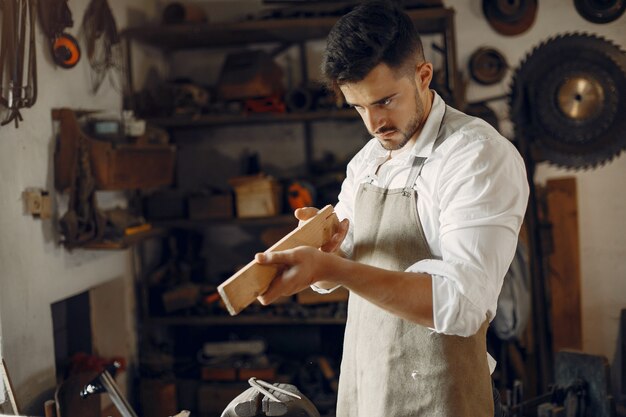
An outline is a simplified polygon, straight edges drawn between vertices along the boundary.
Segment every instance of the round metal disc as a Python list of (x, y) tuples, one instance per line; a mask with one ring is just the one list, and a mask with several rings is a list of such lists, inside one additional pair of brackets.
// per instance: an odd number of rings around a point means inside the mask
[(602, 107), (604, 100), (604, 91), (599, 82), (592, 77), (586, 77), (578, 76), (566, 80), (558, 89), (557, 94), (558, 106), (565, 116), (575, 120), (586, 120), (595, 116)]
[(506, 60), (500, 52), (492, 48), (480, 48), (471, 55), (469, 62), (469, 70), (470, 74), (474, 80), (481, 84), (490, 85), (497, 83), (503, 79), (506, 74), (508, 67)]
[(483, 0), (482, 4), (483, 12), (488, 22), (493, 29), (502, 35), (511, 36), (521, 34), (530, 28), (535, 20), (537, 9), (537, 0)]
[(626, 0), (575, 0), (575, 6), (578, 12), (582, 17), (591, 22), (594, 23), (602, 24), (611, 22), (619, 18), (626, 11)]

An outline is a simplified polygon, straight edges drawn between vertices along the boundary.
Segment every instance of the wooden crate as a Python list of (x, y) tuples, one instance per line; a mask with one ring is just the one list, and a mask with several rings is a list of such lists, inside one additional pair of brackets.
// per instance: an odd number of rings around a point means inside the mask
[(72, 174), (76, 164), (80, 163), (80, 147), (84, 146), (89, 154), (89, 161), (92, 174), (95, 179), (96, 188), (102, 190), (115, 190), (148, 188), (169, 185), (173, 182), (176, 151), (175, 146), (164, 144), (117, 144), (92, 138), (85, 134), (81, 129), (74, 111), (65, 108), (52, 110), (53, 119), (60, 122), (59, 135), (55, 152), (55, 185), (57, 189), (63, 191), (69, 189), (72, 185)]
[(233, 203), (233, 195), (229, 193), (227, 194), (218, 194), (202, 196), (193, 196), (189, 198), (188, 202), (189, 218), (198, 220), (209, 219), (227, 219), (232, 218), (234, 214)]
[(262, 175), (252, 176), (238, 177), (230, 179), (229, 183), (233, 188), (235, 192), (236, 207), (237, 217), (242, 218), (267, 217), (278, 215), (282, 210), (281, 186), (274, 178)]

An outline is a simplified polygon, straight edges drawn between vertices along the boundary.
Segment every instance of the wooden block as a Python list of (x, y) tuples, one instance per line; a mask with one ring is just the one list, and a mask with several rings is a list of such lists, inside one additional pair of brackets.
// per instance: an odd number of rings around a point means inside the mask
[(549, 257), (549, 272), (548, 277), (550, 289), (550, 301), (553, 339), (553, 350), (557, 352), (564, 349), (582, 349), (581, 277), (580, 266), (577, 200), (576, 181), (575, 176), (566, 178), (547, 180), (548, 219), (552, 225), (553, 252)]
[[(270, 283), (277, 273), (277, 268), (272, 265), (260, 265), (254, 260), (228, 279), (218, 287), (218, 291), (231, 315), (236, 315), (251, 303), (268, 288)], [(338, 226), (338, 220), (331, 205), (327, 205), (314, 217), (308, 220), (270, 247), (266, 252), (280, 251), (302, 246), (320, 247), (330, 239)]]

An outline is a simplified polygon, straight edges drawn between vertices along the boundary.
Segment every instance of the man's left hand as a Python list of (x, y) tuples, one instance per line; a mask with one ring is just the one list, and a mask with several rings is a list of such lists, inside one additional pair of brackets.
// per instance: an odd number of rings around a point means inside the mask
[(272, 281), (267, 291), (258, 297), (259, 301), (264, 305), (268, 305), (280, 297), (293, 295), (305, 289), (318, 280), (323, 277), (326, 265), (332, 260), (328, 259), (337, 257), (312, 247), (301, 246), (296, 248), (288, 250), (256, 254), (255, 259), (259, 264), (273, 264), (279, 266), (279, 273)]

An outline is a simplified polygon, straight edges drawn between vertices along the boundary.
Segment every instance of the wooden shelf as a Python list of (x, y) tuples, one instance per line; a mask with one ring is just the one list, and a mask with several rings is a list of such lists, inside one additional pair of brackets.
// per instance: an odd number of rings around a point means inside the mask
[[(257, 43), (294, 43), (308, 40), (325, 38), (339, 17), (320, 17), (318, 18), (293, 18), (262, 20), (254, 20), (230, 23), (198, 23), (167, 25), (152, 25), (130, 28), (124, 31), (122, 35), (130, 39), (144, 43), (163, 50), (177, 50), (219, 47)], [(454, 15), (454, 9), (435, 7), (431, 8), (415, 9), (406, 11), (419, 31), (424, 34), (440, 32), (445, 29), (445, 21)]]
[(207, 325), (216, 326), (231, 326), (235, 325), (239, 326), (256, 325), (345, 325), (347, 319), (343, 318), (299, 318), (241, 315), (243, 316), (203, 316), (169, 317), (152, 317), (147, 320), (147, 324), (160, 326), (164, 325), (175, 326), (203, 326)]
[(161, 221), (154, 223), (161, 228), (173, 228), (192, 229), (204, 226), (225, 225), (247, 226), (292, 225), (295, 227), (297, 224), (297, 219), (291, 214), (286, 214), (272, 217), (252, 218), (211, 219), (204, 220), (184, 219)]
[(180, 117), (154, 118), (146, 119), (149, 123), (161, 126), (167, 128), (193, 128), (205, 126), (220, 126), (238, 124), (258, 124), (288, 122), (317, 121), (353, 121), (360, 120), (358, 113), (352, 109), (338, 109), (336, 110), (327, 110), (310, 112), (294, 113), (266, 113), (244, 114), (211, 114), (188, 117)]
[(80, 247), (81, 249), (96, 250), (124, 250), (147, 239), (165, 236), (166, 234), (166, 229), (159, 227), (154, 227), (148, 231), (126, 236), (118, 240), (106, 240), (88, 243)]

